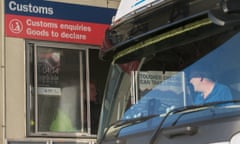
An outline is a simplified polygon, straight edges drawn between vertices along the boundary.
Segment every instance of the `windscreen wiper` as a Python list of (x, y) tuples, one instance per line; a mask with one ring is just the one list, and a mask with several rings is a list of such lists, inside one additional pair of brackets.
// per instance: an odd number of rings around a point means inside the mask
[[(157, 136), (158, 136), (162, 129), (162, 127), (164, 123), (168, 117), (170, 115), (182, 112), (190, 111), (186, 113), (188, 113), (195, 112), (201, 110), (205, 110), (209, 108), (209, 107), (226, 106), (231, 104), (240, 102), (240, 100), (233, 100), (231, 101), (225, 101), (213, 102), (200, 105), (193, 105), (177, 108), (174, 109), (170, 111), (165, 115), (155, 131), (152, 136), (149, 143), (152, 144), (154, 144), (156, 140)], [(174, 123), (173, 121), (173, 124), (177, 123), (177, 121), (183, 116), (181, 115), (180, 114), (179, 119), (178, 117)], [(183, 114), (185, 114), (184, 112)]]
[(118, 131), (120, 131), (118, 130), (128, 126), (140, 123), (146, 121), (155, 117), (157, 117), (161, 115), (159, 114), (156, 114), (152, 115), (141, 117), (136, 118), (132, 119), (128, 119), (120, 120), (114, 123), (110, 126), (108, 128), (104, 133), (103, 137), (101, 138), (104, 139), (109, 131), (110, 130), (112, 131), (114, 129)]
[[(240, 100), (232, 100), (230, 101), (225, 101), (217, 102), (213, 102), (202, 105), (199, 105), (204, 109), (205, 109), (209, 107), (209, 106), (213, 107), (222, 106), (220, 107), (224, 106), (228, 106), (233, 104), (236, 103), (240, 102)], [(194, 112), (199, 109), (196, 109), (196, 110), (185, 113), (182, 113), (172, 124), (172, 126), (176, 125), (176, 124), (178, 121), (182, 116), (191, 112)]]
[(120, 120), (115, 123), (110, 127), (112, 127), (116, 128), (117, 127), (126, 127), (126, 126), (135, 124), (140, 123), (155, 117), (160, 116), (160, 114), (155, 114), (153, 115), (145, 116), (132, 119)]

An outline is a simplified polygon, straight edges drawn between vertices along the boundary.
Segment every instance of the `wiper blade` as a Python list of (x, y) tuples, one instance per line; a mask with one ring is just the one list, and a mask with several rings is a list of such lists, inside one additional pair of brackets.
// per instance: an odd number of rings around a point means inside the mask
[(173, 114), (186, 111), (191, 110), (195, 110), (193, 109), (197, 110), (201, 108), (205, 108), (212, 107), (220, 106), (229, 105), (235, 103), (239, 103), (240, 101), (240, 100), (232, 100), (230, 101), (223, 101), (213, 102), (197, 105), (191, 105), (178, 108), (176, 108), (170, 111), (170, 115), (172, 112)]
[[(210, 107), (223, 106), (227, 106), (234, 103), (240, 102), (240, 100), (236, 100), (232, 101), (225, 101), (215, 102), (209, 103), (202, 105), (198, 105), (195, 109), (191, 110), (191, 108), (189, 112), (187, 112), (187, 113), (194, 112), (202, 110), (205, 110), (209, 108)], [(182, 116), (186, 114), (186, 113), (184, 113), (180, 115), (172, 124), (172, 126), (176, 125), (176, 124)], [(185, 111), (187, 110), (189, 109), (185, 109)]]
[(103, 137), (101, 138), (104, 139), (109, 131), (110, 130), (114, 129), (118, 129), (118, 130), (123, 128), (124, 127), (125, 127), (139, 123), (140, 123), (153, 118), (156, 117), (160, 116), (160, 114), (154, 114), (156, 115), (152, 115), (141, 117), (136, 118), (132, 119), (120, 120), (114, 123), (110, 126), (108, 128), (104, 133)]
[(236, 103), (239, 103), (240, 101), (240, 100), (231, 100), (227, 101), (220, 101), (207, 103), (205, 104), (197, 105), (195, 106), (201, 107), (214, 106), (221, 106), (228, 105)]
[(230, 101), (225, 101), (213, 102), (200, 105), (193, 105), (177, 108), (174, 109), (168, 112), (163, 118), (161, 122), (152, 136), (150, 140), (150, 144), (154, 144), (155, 141), (157, 137), (161, 130), (164, 123), (168, 117), (170, 115), (182, 112), (187, 112), (185, 111), (193, 112), (206, 109), (210, 107), (222, 106), (240, 102), (240, 100), (232, 100)]
[[(201, 105), (193, 105), (177, 108), (174, 109), (168, 112), (165, 116), (166, 117), (168, 115), (177, 113), (182, 112), (189, 110), (194, 110), (194, 109), (198, 110), (200, 108), (206, 108), (211, 106), (215, 106), (224, 104), (228, 104), (236, 102), (240, 102), (240, 100), (238, 101), (226, 101), (216, 102), (208, 103)], [(120, 127), (127, 126), (143, 122), (150, 119), (161, 115), (162, 114), (154, 114), (156, 115), (152, 115), (141, 117), (136, 118), (132, 119), (120, 120), (111, 125), (110, 127), (114, 127), (115, 128)]]
[(132, 119), (120, 120), (110, 126), (111, 127), (117, 128), (118, 127), (123, 127), (124, 126), (125, 127), (126, 126), (135, 124), (140, 123), (155, 117), (160, 116), (160, 114), (154, 114), (156, 115), (152, 115), (141, 117), (136, 118)]

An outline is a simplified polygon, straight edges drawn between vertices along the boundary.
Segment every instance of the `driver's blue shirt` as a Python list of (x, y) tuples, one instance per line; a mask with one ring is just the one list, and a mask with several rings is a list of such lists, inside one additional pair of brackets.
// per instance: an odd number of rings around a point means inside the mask
[(198, 93), (196, 96), (194, 100), (194, 104), (197, 105), (207, 103), (223, 101), (229, 101), (233, 100), (233, 98), (229, 88), (226, 86), (222, 84), (216, 83), (215, 84), (215, 85), (212, 91), (208, 96), (208, 97), (204, 99), (202, 95), (202, 93)]

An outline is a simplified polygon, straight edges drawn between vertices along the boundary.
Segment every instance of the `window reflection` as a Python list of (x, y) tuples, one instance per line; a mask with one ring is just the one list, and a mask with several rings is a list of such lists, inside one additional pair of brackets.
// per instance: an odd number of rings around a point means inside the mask
[(67, 132), (65, 133), (74, 132), (88, 133), (87, 124), (87, 106), (84, 101), (87, 99), (86, 84), (86, 76), (85, 72), (86, 56), (86, 52), (82, 50), (66, 49), (60, 49), (48, 47), (39, 46), (34, 49), (31, 49), (32, 57), (32, 66), (31, 70), (35, 71), (35, 73), (32, 77), (31, 84), (36, 91), (31, 94), (31, 115), (30, 113), (31, 121), (31, 133), (52, 132)]
[[(143, 61), (145, 62), (139, 71), (134, 71), (131, 76), (132, 78), (131, 85), (134, 90), (131, 94), (131, 106), (127, 109), (123, 115), (122, 119), (129, 119), (152, 115), (153, 114), (163, 114), (168, 112), (169, 110), (189, 105), (199, 105), (211, 102), (227, 101), (230, 100), (239, 99), (239, 72), (238, 74), (240, 68), (236, 62), (239, 61), (239, 51), (238, 47), (240, 34), (239, 33), (223, 43), (222, 38), (217, 41), (213, 41), (209, 47), (206, 55), (206, 49), (203, 49), (204, 52), (198, 57), (191, 59), (186, 59), (188, 64), (181, 69), (177, 69), (178, 62), (170, 58), (165, 60), (170, 61), (169, 65), (174, 66), (176, 71), (162, 69), (160, 60), (167, 54), (170, 55), (170, 52), (163, 52), (157, 53), (147, 61)], [(203, 87), (207, 86), (206, 82), (200, 88), (196, 88), (196, 85), (198, 86), (207, 80), (211, 81), (213, 85), (209, 89), (208, 93), (210, 97), (203, 100), (198, 99), (196, 104), (196, 97), (203, 96)], [(188, 54), (190, 50), (193, 51), (192, 44), (187, 47), (176, 47), (175, 50), (181, 50), (183, 54)], [(198, 78), (196, 84), (195, 84), (191, 78)], [(192, 71), (198, 71), (198, 75), (193, 75)], [(220, 88), (226, 89), (220, 94)], [(200, 69), (205, 72), (200, 74)], [(205, 47), (206, 42), (202, 43)], [(207, 76), (206, 71), (209, 72)], [(211, 96), (215, 94), (217, 96)]]

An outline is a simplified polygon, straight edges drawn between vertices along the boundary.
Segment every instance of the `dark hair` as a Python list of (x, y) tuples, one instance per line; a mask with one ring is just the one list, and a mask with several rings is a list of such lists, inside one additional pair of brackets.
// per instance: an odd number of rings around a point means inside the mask
[(211, 71), (203, 68), (192, 68), (189, 75), (189, 79), (196, 77), (202, 78), (206, 78), (210, 80), (214, 80), (212, 73), (210, 72)]

